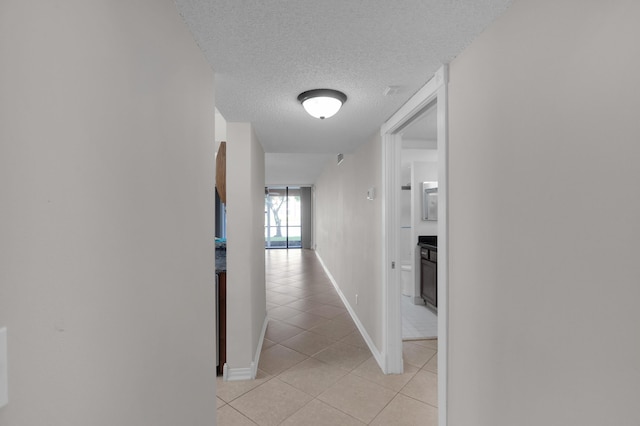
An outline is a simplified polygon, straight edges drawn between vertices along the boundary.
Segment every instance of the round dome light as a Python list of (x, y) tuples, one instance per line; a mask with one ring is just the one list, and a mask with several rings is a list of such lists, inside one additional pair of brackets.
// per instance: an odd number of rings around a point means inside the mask
[(301, 93), (298, 97), (298, 101), (300, 101), (307, 112), (312, 116), (316, 118), (323, 119), (328, 118), (336, 114), (347, 99), (347, 96), (342, 92), (330, 89), (315, 89)]

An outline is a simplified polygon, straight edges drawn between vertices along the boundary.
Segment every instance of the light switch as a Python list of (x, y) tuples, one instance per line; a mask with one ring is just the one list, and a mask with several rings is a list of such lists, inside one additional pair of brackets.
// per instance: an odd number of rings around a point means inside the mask
[(7, 351), (7, 331), (6, 327), (2, 327), (4, 328), (0, 328), (0, 408), (5, 406), (8, 402), (8, 373), (7, 358), (8, 360)]

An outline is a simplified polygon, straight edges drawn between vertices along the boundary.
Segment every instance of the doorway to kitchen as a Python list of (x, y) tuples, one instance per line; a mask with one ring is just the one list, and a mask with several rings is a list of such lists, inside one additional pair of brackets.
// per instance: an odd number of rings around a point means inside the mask
[[(437, 104), (430, 105), (398, 133), (401, 137), (400, 172), (401, 189), (400, 193), (399, 232), (399, 259), (401, 290), (402, 337), (405, 341), (437, 338), (437, 290), (436, 286), (437, 268), (437, 251), (438, 221), (436, 208), (437, 204), (438, 178), (437, 133)], [(432, 242), (430, 246), (423, 246), (426, 241)], [(432, 204), (432, 210), (424, 209)], [(425, 184), (431, 188), (425, 190)]]
[(413, 123), (429, 111), (435, 111), (437, 134), (436, 138), (438, 191), (437, 196), (437, 231), (435, 235), (437, 239), (437, 302), (438, 322), (437, 326), (438, 348), (438, 407), (439, 425), (443, 426), (447, 424), (447, 398), (448, 366), (447, 362), (448, 342), (448, 238), (447, 123), (447, 88), (448, 68), (444, 66), (382, 126), (383, 188), (384, 199), (383, 204), (383, 263), (382, 270), (384, 282), (383, 299), (383, 328), (384, 364), (383, 369), (385, 373), (403, 373), (402, 311), (401, 306), (402, 294), (401, 277), (402, 243), (400, 222), (401, 214), (401, 200), (402, 186), (406, 183), (401, 181), (402, 133)]

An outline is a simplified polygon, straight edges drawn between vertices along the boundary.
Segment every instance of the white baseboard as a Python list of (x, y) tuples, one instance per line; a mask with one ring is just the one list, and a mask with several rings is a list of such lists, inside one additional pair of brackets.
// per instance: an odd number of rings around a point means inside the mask
[(319, 261), (330, 280), (348, 311), (351, 317), (374, 357), (380, 368), (384, 371), (385, 359), (385, 354), (380, 352), (376, 347), (354, 310), (351, 306), (339, 287), (336, 281), (324, 263), (317, 251), (314, 251)]
[(251, 365), (248, 367), (240, 367), (232, 368), (226, 363), (224, 364), (223, 369), (223, 380), (228, 381), (232, 381), (249, 380), (253, 379), (252, 374), (253, 369), (254, 371), (254, 362), (251, 362)]
[(249, 367), (239, 367), (233, 368), (229, 367), (227, 363), (224, 364), (223, 369), (223, 380), (230, 381), (253, 380), (256, 376), (262, 347), (268, 323), (268, 318), (266, 315), (265, 317), (261, 333), (255, 353), (255, 356)]

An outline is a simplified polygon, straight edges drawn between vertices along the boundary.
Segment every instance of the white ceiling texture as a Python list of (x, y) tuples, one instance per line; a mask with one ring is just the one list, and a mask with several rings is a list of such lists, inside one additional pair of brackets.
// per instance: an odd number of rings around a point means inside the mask
[[(507, 9), (510, 0), (252, 0), (176, 0), (177, 7), (214, 70), (216, 82), (215, 105), (228, 122), (251, 122), (266, 152), (267, 184), (312, 184), (328, 160), (334, 161), (337, 153), (350, 153), (373, 137), (383, 123), (423, 86), (438, 69), (456, 56), (499, 15)], [(315, 119), (308, 115), (297, 100), (298, 93), (315, 88), (329, 88), (343, 91), (349, 98), (338, 114), (325, 120)]]

